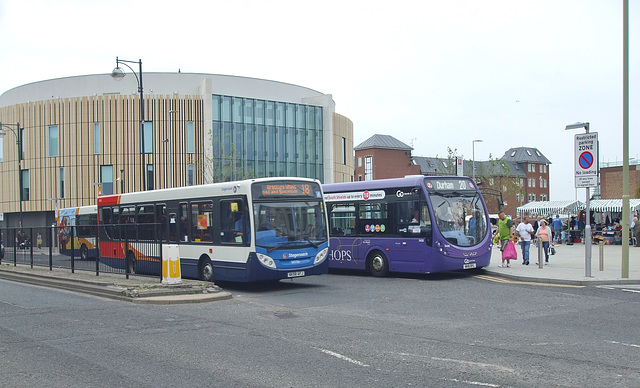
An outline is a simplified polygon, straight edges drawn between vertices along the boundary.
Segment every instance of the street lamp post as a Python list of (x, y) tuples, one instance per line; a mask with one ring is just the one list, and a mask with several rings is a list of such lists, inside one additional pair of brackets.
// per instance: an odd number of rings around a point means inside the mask
[[(586, 207), (584, 241), (585, 245), (585, 277), (591, 277), (591, 236), (590, 213), (590, 187), (585, 187), (586, 191)], [(578, 123), (567, 125), (565, 130), (578, 129), (585, 128), (585, 133), (589, 133), (589, 122), (576, 122)]]
[(0, 138), (3, 138), (7, 132), (2, 128), (4, 127), (10, 130), (16, 138), (17, 152), (17, 162), (18, 166), (17, 170), (18, 176), (18, 186), (17, 184), (18, 191), (19, 213), (19, 227), (22, 228), (23, 224), (22, 192), (21, 177), (21, 159), (22, 161), (21, 133), (19, 123), (15, 123), (15, 130), (9, 125), (0, 123)]
[(483, 140), (479, 139), (475, 139), (477, 140), (473, 140), (472, 145), (472, 175), (473, 181), (475, 184), (475, 143), (483, 142)]
[[(118, 81), (123, 79), (126, 74), (118, 65), (123, 64), (130, 69), (136, 78), (138, 86), (138, 90), (140, 97), (140, 127), (141, 149), (141, 159), (142, 187), (142, 191), (146, 191), (146, 177), (145, 154), (146, 153), (145, 146), (144, 121), (145, 114), (144, 105), (142, 70), (142, 62), (140, 58), (138, 61), (121, 60), (116, 56), (116, 67), (112, 70), (111, 75), (112, 78)], [(139, 66), (138, 75), (128, 63), (138, 64)]]

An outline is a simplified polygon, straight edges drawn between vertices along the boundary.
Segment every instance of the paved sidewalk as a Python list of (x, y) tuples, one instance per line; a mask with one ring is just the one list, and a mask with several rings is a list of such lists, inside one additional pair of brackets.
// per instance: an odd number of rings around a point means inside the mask
[(1, 279), (67, 290), (135, 303), (156, 304), (199, 303), (228, 299), (232, 297), (231, 293), (224, 291), (214, 284), (200, 281), (182, 279), (182, 284), (174, 285), (164, 285), (158, 277), (154, 277), (130, 275), (128, 280), (124, 274), (101, 273), (98, 277), (94, 272), (77, 270), (72, 274), (70, 269), (55, 268), (51, 271), (46, 267), (41, 267), (18, 264), (17, 266), (3, 261), (0, 265), (0, 279)]
[(536, 262), (538, 262), (538, 249), (533, 245), (530, 250), (530, 266), (522, 265), (522, 253), (520, 245), (516, 245), (518, 255), (518, 259), (511, 262), (511, 268), (502, 268), (497, 266), (501, 264), (501, 253), (497, 247), (493, 248), (490, 266), (484, 269), (493, 274), (514, 279), (541, 282), (587, 285), (618, 284), (640, 284), (640, 247), (629, 246), (629, 278), (622, 278), (622, 245), (604, 245), (603, 250), (603, 271), (600, 271), (600, 247), (592, 244), (591, 261), (591, 276), (586, 278), (585, 253), (585, 244), (575, 244), (573, 245), (556, 245), (556, 255), (549, 255), (549, 264), (540, 269)]

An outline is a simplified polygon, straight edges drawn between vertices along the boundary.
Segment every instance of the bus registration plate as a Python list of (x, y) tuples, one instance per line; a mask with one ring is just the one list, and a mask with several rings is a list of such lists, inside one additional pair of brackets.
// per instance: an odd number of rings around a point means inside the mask
[(288, 272), (288, 278), (299, 277), (305, 276), (305, 271), (296, 271), (292, 272)]
[(471, 269), (476, 268), (476, 263), (468, 263), (463, 265), (463, 269)]

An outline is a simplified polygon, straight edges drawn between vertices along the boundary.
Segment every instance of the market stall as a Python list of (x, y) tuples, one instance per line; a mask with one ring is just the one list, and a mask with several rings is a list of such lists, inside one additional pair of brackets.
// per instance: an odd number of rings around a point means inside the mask
[[(622, 210), (623, 210), (622, 199), (601, 199), (599, 200), (591, 200), (590, 205), (591, 221), (594, 226), (593, 231), (594, 236), (601, 236), (606, 244), (621, 244), (622, 238), (621, 226)], [(640, 210), (640, 199), (630, 199), (630, 223)], [(585, 210), (587, 206), (583, 205), (581, 211)]]

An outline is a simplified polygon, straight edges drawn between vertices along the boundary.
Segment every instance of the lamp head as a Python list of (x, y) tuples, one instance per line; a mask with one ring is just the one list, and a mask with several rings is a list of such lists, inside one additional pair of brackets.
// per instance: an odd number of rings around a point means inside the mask
[(123, 79), (125, 77), (126, 73), (119, 67), (116, 67), (112, 70), (111, 77), (114, 79), (118, 81)]
[(565, 130), (575, 129), (579, 129), (583, 128), (588, 129), (589, 127), (589, 122), (577, 122), (573, 124), (566, 125)]

